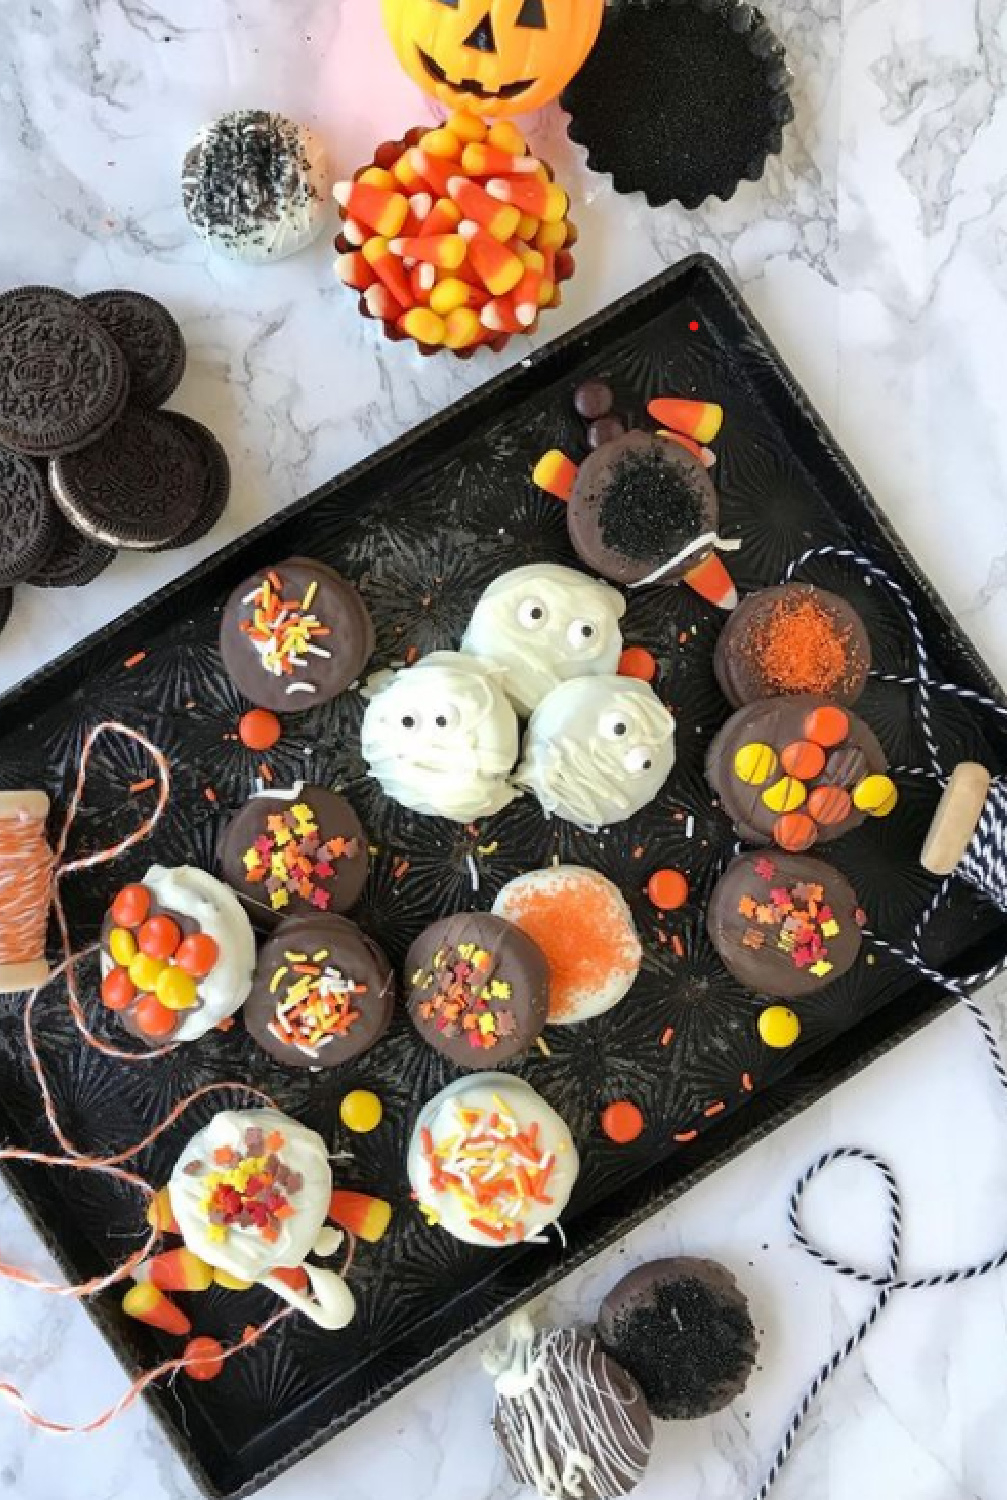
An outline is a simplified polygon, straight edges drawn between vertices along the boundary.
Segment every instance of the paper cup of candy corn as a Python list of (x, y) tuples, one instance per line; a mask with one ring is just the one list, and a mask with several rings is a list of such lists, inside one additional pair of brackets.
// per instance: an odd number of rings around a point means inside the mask
[(337, 276), (359, 295), (359, 312), (380, 322), (388, 340), (413, 342), (425, 357), (446, 349), (464, 360), (483, 347), (499, 353), (515, 334), (534, 332), (544, 311), (561, 304), (563, 283), (573, 275), (577, 232), (569, 217), (569, 200), (548, 166), (530, 154), (523, 136), (510, 121), (487, 122), (459, 113), (437, 129), (414, 128), (401, 140), (379, 145), (372, 162), (333, 190), (343, 223), (335, 242)]

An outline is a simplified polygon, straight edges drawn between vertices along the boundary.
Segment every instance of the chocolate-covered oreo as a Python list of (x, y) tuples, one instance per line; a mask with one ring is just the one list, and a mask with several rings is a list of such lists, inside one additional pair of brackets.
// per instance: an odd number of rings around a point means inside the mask
[(248, 577), (234, 590), (225, 607), (221, 623), (220, 646), (225, 667), (237, 687), (256, 705), (283, 713), (303, 712), (336, 697), (358, 678), (374, 650), (375, 639), (372, 621), (359, 593), (330, 567), (308, 558), (294, 557)]
[(410, 1017), (423, 1039), (458, 1066), (470, 1069), (491, 1069), (525, 1052), (540, 1035), (548, 1019), (549, 973), (547, 961), (538, 945), (520, 929), (492, 913), (460, 913), (432, 923), (412, 944), (405, 962), (405, 993)]
[(117, 289), (90, 294), (81, 300), (89, 316), (101, 325), (122, 351), (129, 369), (130, 381), (130, 398), (134, 403), (148, 407), (158, 407), (169, 398), (181, 382), (186, 364), (186, 349), (182, 332), (173, 316), (160, 302), (140, 292)]
[(251, 992), (244, 1009), (246, 1027), (258, 1044), (278, 1061), (294, 1068), (314, 1069), (335, 1067), (360, 1055), (376, 1043), (389, 1027), (394, 1008), (395, 986), (391, 965), (381, 949), (350, 920), (330, 914), (287, 919), (261, 951)]
[(46, 288), (22, 288), (0, 295), (0, 444), (29, 456), (45, 457), (72, 453), (99, 438), (116, 421), (123, 409), (129, 389), (128, 369), (121, 351), (104, 329), (87, 315), (75, 298)]
[(865, 918), (851, 884), (835, 867), (815, 858), (766, 851), (743, 853), (732, 861), (711, 894), (707, 912), (707, 932), (724, 965), (744, 985), (754, 992), (779, 997), (801, 996), (815, 992), (847, 972), (859, 955)]
[[(597, 448), (581, 465), (567, 507), (569, 537), (580, 559), (603, 576), (620, 584), (675, 583), (711, 553), (718, 522), (718, 497), (703, 463), (676, 442), (634, 430)], [(701, 537), (710, 537), (709, 544), (687, 552)]]
[(50, 466), (50, 483), (55, 499), (72, 524), (92, 540), (111, 547), (151, 551), (177, 544), (202, 519), (207, 503), (207, 459), (200, 442), (170, 414), (136, 408), (126, 412), (112, 430), (80, 452), (56, 458)]
[(773, 842), (792, 852), (801, 852), (817, 842), (829, 842), (861, 824), (868, 812), (857, 807), (857, 788), (866, 777), (885, 774), (888, 760), (873, 731), (853, 711), (810, 694), (752, 702), (735, 712), (710, 743), (706, 763), (706, 776), (740, 835), (747, 843), (762, 844)]
[(218, 854), (222, 877), (235, 890), (255, 924), (269, 927), (290, 916), (345, 912), (358, 901), (366, 881), (369, 860), (366, 834), (352, 806), (338, 794), (316, 786), (300, 786), (288, 792), (274, 790), (251, 798), (226, 827)]
[(51, 498), (43, 469), (38, 463), (11, 450), (0, 448), (0, 586), (8, 586), (27, 579), (47, 562), (59, 539), (58, 512)]
[(607, 1294), (599, 1312), (598, 1333), (602, 1344), (639, 1384), (653, 1415), (666, 1419), (696, 1419), (725, 1408), (746, 1386), (759, 1348), (747, 1301), (732, 1274), (720, 1263), (698, 1258), (682, 1257), (648, 1262), (630, 1273)]
[(718, 639), (714, 654), (714, 670), (723, 694), (735, 708), (760, 699), (805, 693), (820, 694), (847, 706), (855, 702), (864, 690), (871, 664), (871, 650), (866, 628), (858, 613), (842, 597), (808, 584), (791, 583), (748, 594), (730, 615)]

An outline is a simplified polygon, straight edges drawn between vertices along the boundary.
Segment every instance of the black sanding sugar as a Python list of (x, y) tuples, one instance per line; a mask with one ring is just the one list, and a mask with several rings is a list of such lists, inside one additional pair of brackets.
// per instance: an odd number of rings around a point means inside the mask
[(666, 1419), (696, 1418), (722, 1408), (745, 1386), (756, 1352), (754, 1329), (743, 1297), (713, 1288), (696, 1276), (656, 1282), (645, 1301), (617, 1312), (605, 1344), (638, 1382), (654, 1415)]
[(669, 464), (660, 453), (631, 451), (616, 464), (607, 478), (599, 509), (600, 534), (605, 546), (634, 561), (659, 565), (675, 555), (701, 533), (704, 511), (703, 470), (697, 470), (695, 480), (689, 467)]

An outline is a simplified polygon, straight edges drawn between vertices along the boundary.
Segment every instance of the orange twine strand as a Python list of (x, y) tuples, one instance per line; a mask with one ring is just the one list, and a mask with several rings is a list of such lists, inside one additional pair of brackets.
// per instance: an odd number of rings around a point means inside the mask
[(21, 813), (13, 817), (0, 819), (0, 965), (23, 964), (40, 958), (44, 953), (55, 857), (47, 842), (44, 819)]

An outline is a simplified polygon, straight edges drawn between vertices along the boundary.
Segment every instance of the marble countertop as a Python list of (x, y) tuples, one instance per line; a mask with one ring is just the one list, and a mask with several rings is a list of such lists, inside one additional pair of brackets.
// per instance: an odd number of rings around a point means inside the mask
[[(1005, 252), (1007, 245), (1007, 36), (998, 0), (938, 5), (920, 0), (766, 0), (763, 8), (788, 45), (799, 117), (764, 181), (692, 214), (621, 199), (585, 169), (556, 112), (539, 117), (534, 137), (573, 192), (583, 239), (578, 277), (546, 333), (559, 333), (693, 249), (709, 250), (729, 269), (920, 562), (1000, 676), (1007, 676), (1007, 423)], [(156, 558), (124, 557), (92, 588), (65, 594), (19, 589), (13, 622), (0, 641), (0, 687), (10, 685), (210, 551), (490, 376), (500, 362), (421, 361), (378, 340), (331, 277), (327, 244), (269, 271), (234, 269), (208, 258), (179, 211), (178, 161), (202, 120), (239, 104), (273, 107), (316, 125), (347, 175), (375, 143), (429, 112), (395, 65), (368, 0), (4, 0), (0, 7), (0, 285), (47, 280), (79, 291), (126, 284), (162, 297), (181, 317), (191, 364), (176, 404), (216, 428), (234, 459), (234, 497), (226, 520), (201, 547)], [(906, 1194), (906, 1264), (921, 1269), (977, 1259), (1002, 1244), (1007, 1194), (1007, 1115), (973, 1023), (956, 1009), (558, 1287), (541, 1311), (548, 1318), (587, 1318), (627, 1265), (661, 1254), (706, 1253), (730, 1263), (749, 1290), (763, 1342), (760, 1368), (744, 1397), (715, 1419), (663, 1426), (641, 1500), (745, 1500), (757, 1486), (808, 1376), (859, 1321), (870, 1295), (817, 1267), (790, 1243), (785, 1211), (792, 1181), (819, 1152), (839, 1143), (868, 1144), (892, 1160)], [(784, 1500), (1007, 1500), (1007, 1283), (1001, 1274), (958, 1289), (902, 1295), (827, 1390), (776, 1493)], [(515, 1493), (488, 1435), (489, 1390), (470, 1349), (419, 1382), (269, 1489), (270, 1499), (508, 1500)], [(53, 1441), (0, 1409), (0, 1495), (52, 1500), (69, 1488), (84, 1500), (141, 1492), (150, 1500), (179, 1500), (194, 1488), (143, 1409), (96, 1437)], [(0, 1377), (15, 1380), (37, 1407), (80, 1421), (121, 1392), (122, 1373), (78, 1307), (6, 1286), (0, 1304)], [(884, 1261), (884, 1208), (876, 1183), (843, 1167), (810, 1205), (814, 1227), (840, 1249)], [(0, 1194), (2, 1259), (41, 1267), (45, 1256), (19, 1212)], [(1007, 1009), (990, 993), (983, 1002), (999, 1031)]]

